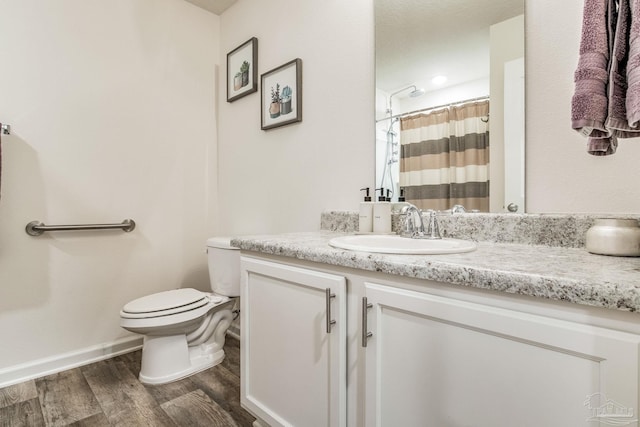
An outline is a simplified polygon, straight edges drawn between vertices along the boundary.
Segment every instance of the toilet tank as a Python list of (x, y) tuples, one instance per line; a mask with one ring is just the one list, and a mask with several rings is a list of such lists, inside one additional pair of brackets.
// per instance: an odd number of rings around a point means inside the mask
[(218, 237), (207, 239), (207, 248), (209, 277), (212, 291), (216, 294), (233, 297), (240, 295), (240, 250), (230, 245), (230, 238)]

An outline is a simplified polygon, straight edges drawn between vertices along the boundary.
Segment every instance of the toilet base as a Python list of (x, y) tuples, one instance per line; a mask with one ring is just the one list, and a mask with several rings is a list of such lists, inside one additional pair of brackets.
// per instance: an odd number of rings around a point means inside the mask
[(222, 362), (225, 356), (224, 350), (218, 345), (211, 343), (206, 343), (191, 347), (187, 344), (186, 336), (182, 334), (169, 336), (145, 336), (143, 345), (141, 369), (139, 379), (141, 383), (149, 385), (159, 385), (178, 380), (216, 365)]

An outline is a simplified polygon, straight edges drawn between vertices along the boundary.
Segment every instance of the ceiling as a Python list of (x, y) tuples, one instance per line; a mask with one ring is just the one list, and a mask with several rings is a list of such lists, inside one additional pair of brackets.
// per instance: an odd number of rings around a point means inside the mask
[(214, 13), (214, 14), (219, 15), (221, 14), (233, 4), (237, 0), (185, 0), (197, 6)]
[[(483, 78), (489, 78), (489, 26), (524, 13), (524, 0), (375, 0), (376, 50), (376, 87), (388, 93), (414, 83), (428, 91)], [(445, 85), (436, 87), (429, 80), (438, 75), (445, 75), (449, 79)]]

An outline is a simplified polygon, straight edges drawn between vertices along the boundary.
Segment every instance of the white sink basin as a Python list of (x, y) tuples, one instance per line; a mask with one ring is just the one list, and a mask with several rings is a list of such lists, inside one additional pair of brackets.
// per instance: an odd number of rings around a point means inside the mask
[(407, 238), (396, 235), (351, 235), (334, 238), (329, 241), (329, 245), (336, 248), (358, 251), (378, 253), (397, 254), (412, 254), (416, 255), (425, 254), (448, 254), (470, 252), (476, 249), (476, 244), (470, 241), (455, 239), (417, 239)]

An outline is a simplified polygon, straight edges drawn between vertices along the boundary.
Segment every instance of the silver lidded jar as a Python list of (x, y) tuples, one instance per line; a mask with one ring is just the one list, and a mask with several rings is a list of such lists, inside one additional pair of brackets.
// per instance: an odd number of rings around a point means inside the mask
[(597, 219), (594, 224), (586, 233), (586, 250), (591, 253), (605, 255), (635, 257), (640, 256), (640, 228), (636, 219)]

